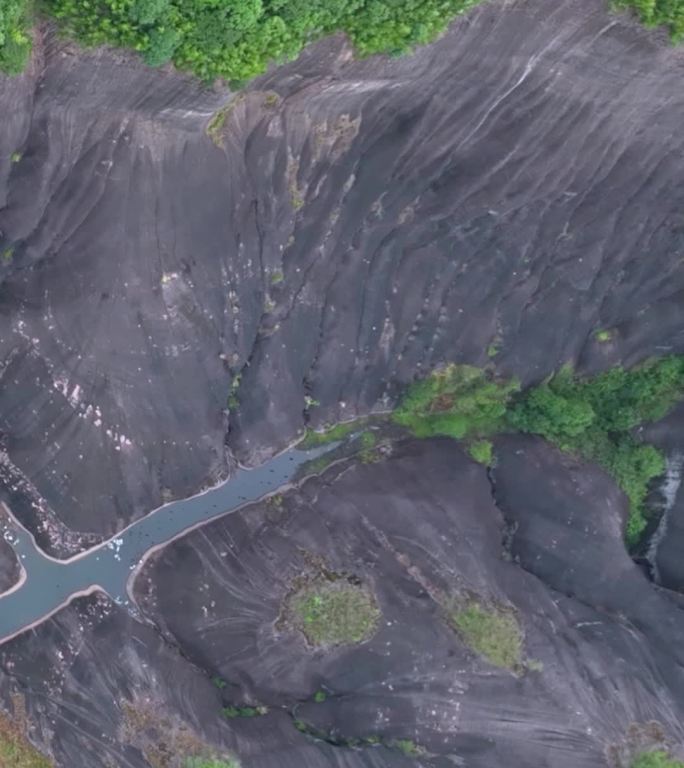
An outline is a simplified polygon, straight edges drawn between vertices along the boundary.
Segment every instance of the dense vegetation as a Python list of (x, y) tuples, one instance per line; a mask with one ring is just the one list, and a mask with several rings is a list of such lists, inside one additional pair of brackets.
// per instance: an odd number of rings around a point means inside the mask
[[(139, 51), (149, 65), (157, 66), (169, 61), (206, 79), (221, 77), (234, 81), (243, 81), (263, 72), (270, 61), (280, 61), (295, 57), (309, 41), (339, 31), (347, 32), (360, 55), (382, 52), (399, 54), (432, 39), (446, 28), (450, 20), (478, 0), (43, 0), (44, 11), (58, 20), (67, 34), (87, 45), (111, 44)], [(28, 0), (4, 0), (12, 17), (5, 20), (0, 10), (0, 30), (14, 31), (21, 46)], [(13, 53), (16, 63), (22, 58)]]
[(648, 26), (664, 26), (668, 28), (674, 42), (684, 39), (684, 0), (614, 0), (616, 6), (634, 9), (642, 22)]
[[(518, 383), (500, 381), (471, 366), (450, 366), (413, 385), (393, 415), (395, 422), (407, 427), (418, 437), (443, 435), (459, 438), (474, 438), (507, 431), (519, 431), (541, 435), (561, 449), (598, 463), (613, 476), (630, 500), (630, 515), (626, 532), (627, 543), (634, 545), (646, 526), (644, 503), (650, 481), (663, 473), (665, 464), (662, 454), (652, 446), (640, 443), (632, 433), (638, 425), (661, 418), (675, 402), (684, 396), (684, 357), (671, 356), (628, 370), (618, 367), (592, 378), (576, 377), (569, 368), (563, 370), (549, 380), (518, 395)], [(491, 464), (492, 456), (478, 447), (473, 458)], [(471, 444), (471, 455), (475, 446), (483, 446), (484, 442)]]
[(25, 0), (1, 0), (0, 5), (0, 70), (16, 75), (24, 69), (30, 52), (30, 38), (27, 31), (29, 24), (29, 3)]
[(483, 370), (468, 365), (450, 365), (441, 371), (437, 371), (412, 386), (392, 416), (394, 421), (408, 428), (418, 437), (428, 437), (442, 435), (459, 439), (475, 435), (485, 435), (500, 431), (504, 426), (511, 396), (520, 389), (516, 381), (505, 382), (493, 379)]
[[(398, 54), (429, 41), (442, 32), (453, 18), (480, 0), (43, 0), (38, 7), (57, 20), (68, 35), (87, 45), (109, 44), (139, 51), (149, 65), (158, 66), (169, 61), (206, 79), (218, 77), (240, 82), (263, 72), (271, 61), (281, 61), (295, 57), (309, 41), (339, 31), (346, 32), (360, 55), (382, 52)], [(29, 29), (33, 13), (33, 0), (1, 0), (0, 5), (0, 69), (12, 73), (23, 71), (30, 49)], [(684, 36), (684, 0), (615, 0), (616, 7), (632, 8), (647, 26), (666, 25), (675, 41)]]
[(670, 758), (667, 752), (659, 750), (640, 754), (631, 764), (631, 768), (684, 768), (684, 762)]

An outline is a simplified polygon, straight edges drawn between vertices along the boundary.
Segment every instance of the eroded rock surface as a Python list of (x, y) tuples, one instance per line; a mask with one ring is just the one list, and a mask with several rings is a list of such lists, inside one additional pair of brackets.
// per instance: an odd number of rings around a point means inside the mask
[(296, 730), (291, 715), (277, 709), (260, 718), (228, 720), (221, 715), (221, 693), (203, 671), (166, 644), (153, 628), (141, 625), (101, 595), (80, 599), (35, 630), (1, 646), (0, 696), (6, 709), (21, 722), (30, 723), (29, 736), (61, 768), (186, 768), (186, 757), (209, 752), (227, 757), (239, 755), (242, 766), (290, 768), (333, 766), (337, 768), (409, 768), (414, 761), (382, 746), (368, 751), (341, 750), (312, 740)]
[[(45, 31), (29, 73), (0, 83), (0, 491), (43, 547), (62, 557), (102, 539), (167, 499), (190, 494), (228, 474), (234, 458), (253, 463), (292, 441), (304, 428), (387, 408), (410, 379), (444, 361), (489, 365), (529, 384), (569, 361), (588, 372), (666, 352), (683, 352), (684, 62), (681, 52), (594, 0), (487, 3), (456, 22), (442, 40), (405, 58), (355, 61), (343, 39), (327, 39), (235, 96), (110, 51), (79, 52)], [(633, 724), (656, 720), (675, 749), (683, 749), (684, 696), (682, 596), (654, 586), (625, 553), (620, 533), (626, 501), (602, 471), (576, 463), (533, 438), (497, 440), (498, 465), (490, 475), (451, 442), (405, 443), (384, 463), (339, 465), (275, 502), (249, 507), (180, 539), (150, 559), (136, 587), (147, 625), (101, 597), (83, 599), (0, 648), (2, 707), (33, 724), (30, 736), (62, 768), (178, 766), (182, 743), (238, 755), (244, 768), (403, 768), (407, 766), (602, 768)], [(356, 580), (376, 597), (383, 618), (367, 643), (312, 650), (282, 610), (296, 584), (323, 573)], [(516, 670), (497, 669), (472, 650), (448, 623), (451, 599), (470, 594), (515, 610), (524, 631), (523, 662)], [(679, 489), (653, 559), (661, 584), (681, 591), (682, 505)], [(680, 449), (681, 409), (648, 434), (672, 456)], [(17, 565), (0, 539), (0, 590), (15, 578)], [(221, 707), (266, 707), (254, 717), (223, 717)]]
[[(446, 360), (485, 364), (492, 348), (500, 371), (534, 381), (570, 359), (591, 370), (661, 351), (682, 351), (682, 153), (684, 109), (682, 54), (624, 16), (610, 15), (603, 0), (547, 2), (487, 3), (455, 23), (445, 38), (407, 58), (354, 61), (343, 39), (326, 40), (248, 88), (226, 113), (223, 129), (206, 135), (209, 114), (230, 98), (171, 72), (149, 71), (133, 59), (105, 51), (81, 54), (48, 34), (28, 75), (2, 80), (0, 146), (0, 221), (3, 285), (0, 295), (0, 425), (6, 437), (5, 495), (44, 545), (62, 554), (109, 533), (168, 498), (187, 494), (228, 473), (224, 442), (246, 462), (286, 445), (308, 422), (316, 425), (387, 406), (404, 382)], [(239, 372), (241, 382), (229, 416), (225, 404)], [(612, 330), (608, 344), (594, 339), (598, 328)], [(68, 538), (63, 525), (92, 539)]]
[[(618, 524), (624, 501), (601, 472), (576, 467), (544, 445), (504, 442), (493, 491), (485, 471), (452, 442), (439, 440), (400, 446), (395, 456), (383, 463), (330, 470), (323, 482), (311, 481), (276, 507), (271, 503), (230, 515), (166, 548), (149, 563), (138, 584), (144, 610), (189, 659), (230, 683), (224, 692), (227, 703), (249, 702), (291, 710), (316, 732), (339, 742), (377, 738), (388, 745), (407, 738), (427, 751), (422, 764), (441, 765), (440, 758), (462, 758), (471, 766), (604, 766), (609, 745), (621, 743), (631, 723), (659, 720), (673, 739), (680, 740), (684, 686), (680, 655), (684, 624), (677, 602), (658, 592), (625, 553)], [(334, 573), (350, 574), (373, 588), (384, 616), (377, 634), (365, 644), (322, 651), (309, 648), (302, 635), (283, 622), (282, 605), (294, 583), (323, 564)], [(523, 627), (525, 667), (516, 673), (495, 668), (467, 647), (448, 623), (449, 604), (461, 593), (515, 607)], [(521, 555), (518, 549), (528, 543), (522, 520), (533, 518), (537, 549)], [(513, 561), (504, 554), (507, 526), (515, 516), (520, 522), (513, 540)], [(520, 448), (530, 452), (529, 464), (515, 452)], [(313, 699), (319, 689), (328, 695), (323, 703)], [(585, 547), (586, 561), (577, 555)]]

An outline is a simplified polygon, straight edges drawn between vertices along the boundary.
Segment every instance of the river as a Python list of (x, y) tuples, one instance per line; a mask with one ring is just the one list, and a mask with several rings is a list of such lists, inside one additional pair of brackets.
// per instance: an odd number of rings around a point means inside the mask
[(171, 502), (158, 508), (101, 544), (65, 561), (50, 557), (38, 548), (32, 535), (9, 514), (9, 523), (3, 524), (2, 533), (17, 555), (22, 567), (22, 575), (18, 584), (0, 595), (0, 644), (50, 617), (77, 596), (99, 591), (105, 592), (117, 603), (126, 607), (135, 615), (136, 609), (131, 596), (133, 579), (147, 556), (157, 549), (211, 519), (242, 507), (278, 490), (292, 481), (298, 469), (307, 462), (334, 448), (337, 444), (330, 444), (306, 450), (289, 449), (254, 469), (239, 468), (228, 480), (213, 488), (186, 499)]

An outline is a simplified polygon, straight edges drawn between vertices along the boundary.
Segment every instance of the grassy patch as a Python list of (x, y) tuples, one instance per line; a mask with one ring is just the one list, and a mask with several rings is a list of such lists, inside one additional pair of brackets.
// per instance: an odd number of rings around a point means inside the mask
[(660, 750), (647, 752), (639, 754), (632, 762), (629, 768), (684, 768), (684, 762), (671, 758), (666, 751)]
[(325, 692), (320, 690), (315, 693), (314, 697), (314, 701), (317, 703), (322, 703), (326, 701), (327, 696)]
[(321, 577), (304, 585), (287, 599), (287, 612), (293, 625), (302, 632), (312, 646), (329, 646), (359, 643), (369, 639), (375, 632), (381, 613), (370, 590), (347, 579), (328, 580)]
[(14, 251), (14, 247), (8, 247), (0, 252), (0, 259), (3, 263), (8, 264), (13, 261)]
[(481, 369), (466, 365), (451, 365), (412, 385), (393, 415), (394, 422), (408, 428), (416, 437), (427, 437), (441, 435), (457, 438), (490, 434), (503, 428), (510, 398), (519, 388), (518, 382), (497, 380)]
[(454, 610), (451, 616), (452, 623), (465, 643), (473, 650), (492, 664), (500, 668), (515, 669), (521, 664), (522, 634), (515, 614), (510, 610), (484, 604), (476, 600), (472, 600)]
[(30, 744), (17, 724), (4, 715), (0, 714), (0, 766), (10, 768), (51, 768), (53, 764), (47, 757), (43, 755)]
[(491, 466), (493, 462), (493, 444), (488, 440), (479, 440), (472, 443), (468, 446), (468, 451), (471, 457), (477, 462), (486, 466)]
[(359, 429), (360, 425), (364, 422), (362, 419), (353, 421), (341, 423), (321, 431), (308, 430), (298, 447), (305, 450), (340, 441)]

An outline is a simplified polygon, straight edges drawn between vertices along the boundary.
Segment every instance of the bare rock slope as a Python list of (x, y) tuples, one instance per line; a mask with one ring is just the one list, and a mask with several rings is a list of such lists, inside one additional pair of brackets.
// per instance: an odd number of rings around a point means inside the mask
[[(14, 507), (55, 551), (77, 548), (60, 526), (101, 537), (168, 498), (186, 494), (228, 472), (225, 444), (246, 461), (286, 444), (308, 423), (321, 424), (387, 405), (401, 384), (445, 359), (484, 364), (492, 353), (500, 370), (529, 382), (570, 359), (589, 369), (684, 347), (682, 328), (682, 121), (682, 54), (621, 16), (610, 15), (602, 2), (563, 1), (550, 8), (546, 2), (488, 3), (456, 22), (444, 39), (403, 59), (354, 61), (344, 40), (324, 41), (240, 94), (208, 136), (209, 115), (230, 98), (171, 72), (150, 72), (134, 61), (108, 52), (78, 53), (47, 34), (31, 74), (1, 83), (4, 120), (0, 134), (0, 225), (3, 281), (0, 296), (0, 421), (8, 453), (2, 469)], [(613, 330), (611, 343), (601, 345), (592, 334), (601, 327)], [(240, 409), (225, 410), (235, 381)]]
[[(534, 439), (518, 438), (498, 442), (499, 465), (492, 477), (450, 440), (400, 444), (393, 456), (377, 464), (340, 464), (277, 502), (253, 505), (199, 529), (154, 555), (137, 583), (138, 599), (150, 626), (140, 624), (98, 597), (80, 601), (40, 627), (3, 645), (0, 693), (25, 696), (36, 742), (54, 755), (57, 766), (154, 766), (153, 749), (178, 745), (166, 766), (183, 766), (177, 732), (181, 728), (217, 750), (238, 755), (243, 768), (350, 766), (427, 766), (596, 768), (628, 765), (614, 760), (630, 753), (637, 730), (656, 720), (659, 737), (676, 748), (684, 745), (683, 613), (677, 595), (658, 591), (624, 552), (619, 528), (626, 504), (605, 474), (571, 460)], [(324, 650), (311, 648), (302, 633), (284, 620), (283, 606), (293, 585), (322, 567), (372, 588), (382, 616), (368, 642)], [(466, 595), (514, 610), (524, 634), (519, 668), (498, 668), (474, 651), (450, 623), (451, 602)], [(540, 523), (541, 535), (534, 538), (542, 499), (556, 516)], [(238, 716), (247, 706), (252, 716)]]
[[(684, 348), (684, 132), (684, 59), (680, 51), (594, 0), (487, 2), (456, 22), (441, 40), (404, 58), (355, 61), (344, 39), (325, 40), (235, 95), (170, 71), (149, 71), (133, 58), (111, 51), (78, 51), (45, 30), (29, 73), (0, 83), (0, 492), (49, 552), (62, 557), (103, 538), (163, 502), (229, 475), (235, 461), (257, 462), (312, 427), (389, 407), (408, 380), (446, 360), (490, 365), (529, 384), (570, 361), (586, 372)], [(341, 464), (273, 504), (254, 505), (184, 537), (150, 559), (137, 584), (142, 624), (103, 597), (83, 598), (0, 648), (0, 700), (33, 725), (29, 735), (62, 768), (187, 768), (179, 760), (197, 742), (239, 757), (243, 768), (390, 767), (624, 768), (636, 741), (654, 737), (683, 749), (682, 495), (671, 487), (667, 528), (649, 557), (649, 574), (629, 559), (620, 540), (626, 502), (606, 476), (531, 439), (507, 437), (497, 443), (498, 466), (489, 474), (449, 441), (401, 444), (388, 460), (367, 465)], [(314, 563), (359, 580), (375, 593), (383, 618), (367, 643), (325, 651), (313, 650), (283, 618), (283, 601)], [(470, 648), (449, 622), (450, 600), (470, 594), (515, 611), (524, 632), (522, 665), (511, 671), (494, 667)], [(684, 453), (679, 410), (648, 433), (672, 458)], [(1, 543), (0, 589), (16, 580), (18, 566)], [(221, 708), (261, 707), (254, 717), (225, 717)]]

